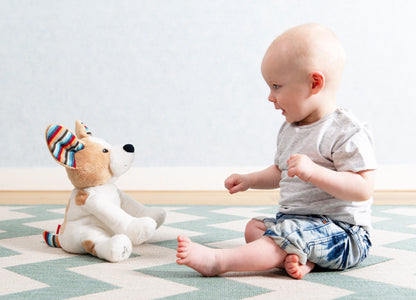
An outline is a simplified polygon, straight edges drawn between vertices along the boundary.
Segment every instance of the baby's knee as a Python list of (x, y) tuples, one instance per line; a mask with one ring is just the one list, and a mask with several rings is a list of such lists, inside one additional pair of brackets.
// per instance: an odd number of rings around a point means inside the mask
[(249, 243), (258, 239), (262, 237), (267, 228), (266, 227), (262, 221), (255, 219), (251, 219), (247, 224), (245, 230), (245, 239), (247, 243)]

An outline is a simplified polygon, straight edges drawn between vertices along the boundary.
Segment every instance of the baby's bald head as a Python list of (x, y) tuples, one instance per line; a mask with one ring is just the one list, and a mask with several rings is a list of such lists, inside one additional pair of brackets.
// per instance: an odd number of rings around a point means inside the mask
[(345, 52), (340, 42), (333, 32), (325, 27), (318, 24), (311, 23), (294, 27), (284, 32), (274, 40), (268, 49), (263, 60), (262, 69), (264, 64), (272, 64), (278, 61), (297, 71), (310, 73), (315, 71), (322, 72), (325, 76), (326, 88), (333, 89), (338, 89), (345, 63)]

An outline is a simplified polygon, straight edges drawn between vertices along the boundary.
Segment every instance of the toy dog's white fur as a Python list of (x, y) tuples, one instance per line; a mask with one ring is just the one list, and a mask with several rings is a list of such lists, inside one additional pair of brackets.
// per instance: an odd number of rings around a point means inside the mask
[(85, 147), (74, 154), (75, 169), (57, 160), (66, 167), (69, 178), (75, 187), (71, 195), (66, 209), (65, 218), (58, 236), (60, 246), (66, 251), (73, 253), (88, 253), (111, 262), (117, 262), (128, 258), (132, 251), (132, 245), (138, 245), (148, 240), (154, 234), (156, 229), (164, 222), (166, 212), (162, 209), (146, 207), (118, 189), (114, 183), (117, 178), (129, 169), (134, 159), (134, 145), (113, 146), (101, 139), (91, 136), (84, 125), (80, 121), (76, 121), (76, 138)]

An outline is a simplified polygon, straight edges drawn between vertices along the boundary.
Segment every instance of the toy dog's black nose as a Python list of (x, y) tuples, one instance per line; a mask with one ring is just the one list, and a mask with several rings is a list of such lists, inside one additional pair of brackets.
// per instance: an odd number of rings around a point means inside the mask
[(131, 144), (127, 144), (123, 146), (123, 148), (126, 152), (133, 153), (134, 153), (134, 149), (135, 150), (133, 145)]

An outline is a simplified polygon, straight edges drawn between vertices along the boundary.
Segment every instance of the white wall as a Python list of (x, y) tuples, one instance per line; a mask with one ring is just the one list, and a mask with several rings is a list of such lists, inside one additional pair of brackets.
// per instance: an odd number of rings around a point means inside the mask
[(47, 150), (44, 140), (44, 130), (48, 124), (56, 122), (73, 128), (76, 118), (85, 121), (93, 132), (113, 143), (133, 143), (138, 150), (134, 167), (194, 167), (267, 165), (273, 162), (276, 133), (283, 119), (267, 100), (268, 92), (260, 73), (260, 64), (265, 50), (274, 37), (289, 27), (306, 22), (319, 22), (334, 30), (344, 45), (348, 58), (344, 79), (339, 95), (339, 104), (353, 110), (360, 119), (368, 121), (374, 132), (378, 160), (381, 165), (416, 165), (414, 150), (416, 146), (416, 98), (414, 88), (416, 63), (415, 18), (416, 1), (336, 1), (332, 0), (274, 1), (163, 0), (153, 1), (22, 1), (2, 0), (0, 4), (0, 53), (1, 149), (0, 168), (40, 168), (57, 167)]

